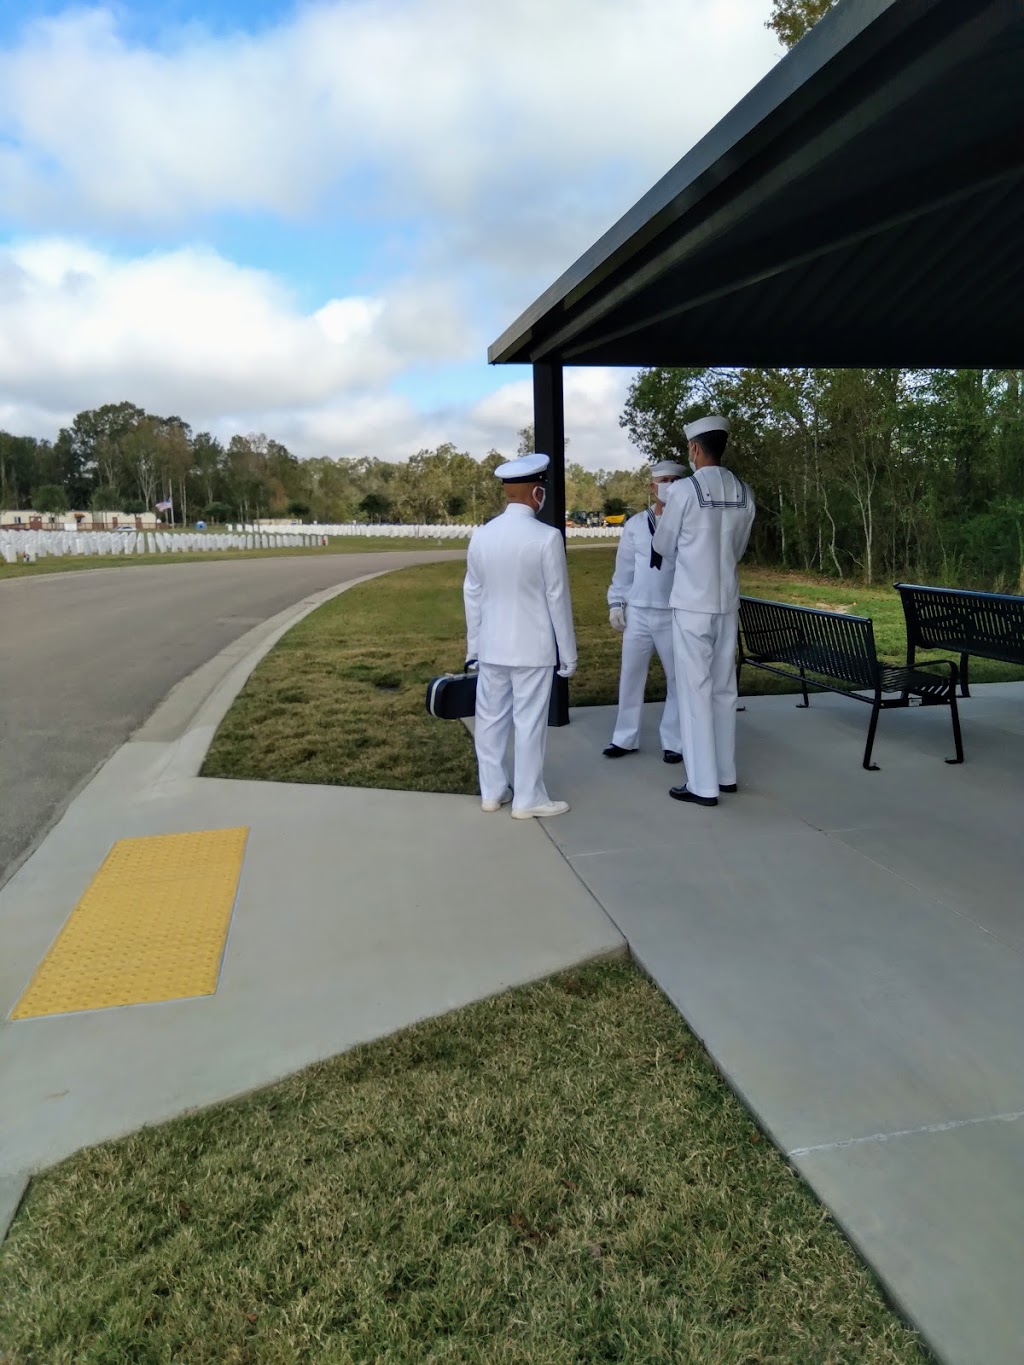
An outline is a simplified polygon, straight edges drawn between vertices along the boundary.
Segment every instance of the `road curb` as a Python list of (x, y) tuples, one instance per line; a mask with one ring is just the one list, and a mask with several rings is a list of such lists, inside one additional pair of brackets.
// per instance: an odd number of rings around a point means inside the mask
[(357, 586), (398, 570), (384, 569), (311, 594), (247, 632), (176, 685), (145, 722), (129, 738), (125, 743), (168, 743), (174, 746), (159, 780), (164, 781), (197, 776), (219, 726), (255, 668), (289, 630), (322, 605)]
[(23, 1173), (0, 1173), (0, 1244), (2, 1244), (18, 1210), (30, 1182), (30, 1175)]

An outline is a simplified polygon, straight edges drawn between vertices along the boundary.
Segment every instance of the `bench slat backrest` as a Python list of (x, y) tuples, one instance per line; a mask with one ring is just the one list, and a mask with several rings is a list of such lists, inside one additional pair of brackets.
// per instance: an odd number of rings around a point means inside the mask
[(879, 676), (872, 621), (868, 618), (752, 598), (740, 597), (740, 625), (744, 655), (752, 662), (782, 664), (843, 681), (857, 688), (874, 688)]
[(941, 649), (998, 656), (1009, 662), (1024, 662), (1024, 597), (899, 583), (894, 586), (900, 594), (906, 621), (908, 644), (927, 649)]

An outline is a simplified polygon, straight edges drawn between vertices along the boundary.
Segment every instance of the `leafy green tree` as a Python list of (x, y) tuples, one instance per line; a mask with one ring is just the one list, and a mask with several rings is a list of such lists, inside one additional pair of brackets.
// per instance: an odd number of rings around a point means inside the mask
[(603, 494), (596, 474), (577, 463), (567, 465), (566, 474), (566, 505), (573, 509), (574, 513), (588, 513), (600, 511), (603, 503)]
[(766, 26), (773, 31), (785, 47), (792, 48), (832, 7), (836, 0), (773, 0), (772, 12)]
[(92, 492), (90, 499), (90, 510), (96, 512), (117, 510), (119, 506), (119, 494), (116, 488), (106, 485), (98, 485)]
[[(191, 443), (191, 462), (193, 478), (197, 486), (198, 500), (203, 503), (206, 510), (217, 501), (217, 493), (223, 479), (224, 448), (221, 443), (208, 432), (202, 432), (195, 435)], [(204, 519), (209, 519), (204, 510)]]
[(14, 435), (0, 430), (0, 508), (12, 510), (28, 506), (32, 501), (32, 489), (41, 485), (55, 483), (63, 487), (61, 473), (54, 460), (51, 444), (32, 437)]
[(79, 412), (69, 428), (61, 429), (58, 439), (68, 464), (68, 478), (64, 481), (87, 479), (93, 487), (101, 484), (118, 489), (124, 474), (121, 440), (147, 416), (144, 410), (128, 401)]
[(635, 377), (628, 392), (625, 408), (620, 418), (620, 425), (626, 429), (632, 442), (651, 463), (671, 459), (685, 461), (688, 443), (683, 430), (685, 424), (699, 415), (698, 408), (707, 409), (707, 395), (710, 371), (691, 368), (655, 368), (642, 371)]
[(382, 521), (387, 519), (391, 511), (391, 501), (381, 493), (372, 492), (365, 495), (361, 500), (359, 505), (360, 509), (367, 518)]
[(311, 512), (310, 504), (301, 500), (293, 500), (288, 503), (286, 510), (289, 516), (299, 520), (303, 520), (309, 517)]
[(252, 522), (262, 517), (270, 504), (269, 480), (266, 460), (267, 440), (261, 433), (247, 436), (233, 435), (228, 445), (225, 460), (225, 485), (229, 500), (243, 522)]
[(44, 513), (62, 513), (68, 511), (68, 502), (66, 492), (62, 486), (49, 484), (41, 486), (34, 491), (33, 500), (35, 509)]

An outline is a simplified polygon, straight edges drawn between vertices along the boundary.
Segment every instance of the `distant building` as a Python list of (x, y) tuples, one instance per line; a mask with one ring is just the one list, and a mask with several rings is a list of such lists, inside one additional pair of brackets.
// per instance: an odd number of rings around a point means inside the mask
[(42, 513), (32, 509), (0, 510), (0, 528), (7, 530), (111, 530), (125, 528), (136, 530), (155, 530), (160, 524), (159, 519), (153, 511), (134, 514), (117, 511), (73, 511), (57, 513)]
[(0, 526), (4, 529), (19, 529), (30, 530), (49, 529), (60, 524), (54, 514), (41, 513), (32, 509), (19, 509), (21, 510), (0, 511)]
[(63, 524), (74, 522), (77, 529), (84, 530), (112, 530), (126, 528), (136, 530), (155, 530), (161, 522), (154, 512), (146, 512), (134, 514), (111, 510), (96, 510), (88, 512), (74, 512), (63, 515)]

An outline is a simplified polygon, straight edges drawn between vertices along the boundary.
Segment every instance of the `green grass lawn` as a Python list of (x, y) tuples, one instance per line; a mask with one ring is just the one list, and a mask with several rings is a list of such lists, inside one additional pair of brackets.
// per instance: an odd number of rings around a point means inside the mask
[(390, 551), (396, 553), (420, 549), (465, 548), (465, 539), (441, 541), (424, 537), (401, 540), (395, 538), (369, 537), (331, 538), (327, 546), (293, 547), (278, 549), (242, 550), (132, 555), (73, 557), (47, 557), (33, 565), (0, 563), (0, 580), (41, 574), (133, 566), (263, 558), (287, 556), (302, 556)]
[(874, 1282), (831, 1220), (756, 1127), (669, 1003), (632, 966), (612, 962), (497, 997), (315, 1066), (271, 1089), (81, 1153), (34, 1181), (0, 1254), (0, 1359), (7, 1365), (338, 1365), (349, 1362), (472, 1362), (476, 1365), (566, 1365), (608, 1361), (733, 1365), (906, 1365), (927, 1360), (915, 1337), (885, 1305)]
[[(211, 776), (467, 793), (477, 791), (472, 741), (462, 725), (433, 720), (425, 712), (426, 681), (437, 674), (462, 668), (465, 648), (461, 560), (401, 571), (355, 588), (321, 607), (289, 632), (253, 673), (216, 735), (202, 772)], [(606, 593), (614, 558), (614, 547), (571, 551), (569, 558), (580, 665), (571, 685), (572, 705), (610, 705), (616, 702), (621, 640), (607, 625)], [(899, 597), (891, 588), (868, 588), (753, 568), (743, 572), (743, 589), (750, 595), (872, 616), (879, 654), (895, 662), (905, 658), (905, 634)], [(793, 690), (785, 680), (748, 668), (742, 682), (746, 695)], [(972, 679), (979, 682), (1024, 676), (1020, 669), (980, 660), (972, 663)], [(664, 699), (664, 679), (657, 659), (652, 661), (647, 693), (649, 702)]]

